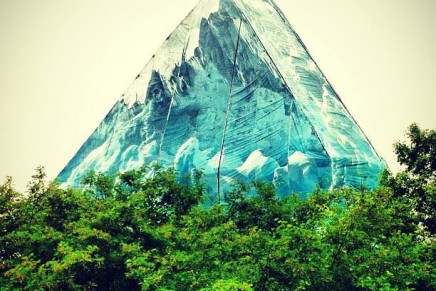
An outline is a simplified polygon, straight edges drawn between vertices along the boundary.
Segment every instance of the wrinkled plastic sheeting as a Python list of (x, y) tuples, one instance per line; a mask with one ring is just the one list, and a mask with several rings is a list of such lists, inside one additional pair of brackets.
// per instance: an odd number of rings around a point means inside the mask
[(365, 185), (373, 188), (384, 164), (313, 60), (296, 34), (276, 5), (268, 0), (203, 0), (167, 39), (87, 141), (59, 175), (60, 181), (75, 188), (87, 171), (118, 172), (156, 163), (166, 167), (174, 166), (182, 175), (196, 169), (203, 170), (211, 203), (218, 199), (217, 192), (226, 192), (235, 181), (249, 182), (257, 179), (275, 182), (280, 195), (311, 192), (318, 184), (324, 188)]

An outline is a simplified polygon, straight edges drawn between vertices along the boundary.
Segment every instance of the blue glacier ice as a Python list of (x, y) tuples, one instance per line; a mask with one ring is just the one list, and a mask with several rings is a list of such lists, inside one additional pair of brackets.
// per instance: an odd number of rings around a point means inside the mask
[(379, 174), (385, 165), (312, 58), (299, 37), (273, 0), (202, 0), (166, 40), (93, 133), (59, 175), (59, 181), (66, 186), (77, 187), (85, 174), (91, 170), (111, 173), (133, 169), (157, 163), (165, 167), (173, 167), (181, 173), (189, 173), (194, 169), (202, 169), (211, 201), (215, 200), (218, 192), (225, 192), (234, 181), (268, 180), (275, 183), (280, 195), (311, 192), (319, 183), (325, 188), (376, 186)]

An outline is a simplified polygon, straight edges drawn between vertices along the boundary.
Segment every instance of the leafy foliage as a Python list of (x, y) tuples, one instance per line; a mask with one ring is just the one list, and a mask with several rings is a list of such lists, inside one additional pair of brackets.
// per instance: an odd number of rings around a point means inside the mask
[(399, 198), (403, 198), (413, 204), (414, 210), (414, 219), (422, 224), (432, 235), (436, 235), (436, 186), (435, 182), (436, 178), (436, 130), (422, 130), (415, 123), (408, 127), (407, 135), (410, 142), (398, 142), (394, 144), (395, 153), (397, 154), (398, 162), (407, 169), (393, 177), (390, 173), (386, 173), (382, 183), (392, 188), (395, 194)]
[[(13, 189), (12, 179), (8, 178), (0, 187), (0, 286), (5, 290), (287, 290), (436, 290), (434, 233), (427, 223), (430, 214), (420, 207), (423, 192), (427, 200), (434, 188), (434, 176), (430, 175), (425, 165), (423, 172), (415, 171), (416, 165), (394, 176), (386, 172), (381, 186), (374, 190), (339, 189), (328, 191), (317, 190), (304, 200), (296, 195), (278, 200), (274, 186), (258, 181), (250, 185), (237, 185), (227, 194), (225, 204), (205, 207), (202, 201), (204, 186), (200, 183), (201, 173), (196, 173), (194, 179), (180, 180), (174, 169), (142, 168), (112, 176), (93, 172), (84, 179), (83, 190), (61, 189), (54, 183), (46, 183), (43, 168), (38, 168), (29, 185), (29, 192), (24, 196)], [(420, 131), (421, 140), (427, 142), (428, 131)], [(420, 148), (416, 141), (411, 148)], [(427, 155), (428, 147), (421, 151)]]

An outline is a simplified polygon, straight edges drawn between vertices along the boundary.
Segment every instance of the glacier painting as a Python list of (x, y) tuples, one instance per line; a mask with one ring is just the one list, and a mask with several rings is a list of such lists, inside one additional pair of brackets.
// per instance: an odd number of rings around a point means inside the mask
[(91, 170), (114, 173), (157, 163), (165, 167), (173, 167), (182, 174), (198, 169), (203, 171), (210, 198), (212, 202), (235, 181), (249, 182), (255, 179), (272, 181), (277, 187), (280, 195), (311, 192), (318, 184), (325, 188), (376, 186), (379, 174), (385, 165), (308, 52), (301, 40), (273, 0), (202, 0), (167, 39), (93, 133), (58, 176), (59, 181), (66, 186), (78, 187), (84, 175)]

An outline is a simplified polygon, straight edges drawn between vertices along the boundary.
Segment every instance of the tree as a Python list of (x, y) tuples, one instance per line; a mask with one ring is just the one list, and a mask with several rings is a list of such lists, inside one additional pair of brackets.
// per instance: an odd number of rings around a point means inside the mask
[(406, 134), (409, 140), (408, 142), (398, 142), (394, 144), (394, 150), (397, 155), (398, 162), (405, 167), (404, 171), (400, 172), (394, 176), (387, 172), (381, 183), (388, 186), (394, 190), (395, 196), (405, 198), (408, 202), (414, 206), (414, 213), (407, 214), (415, 217), (417, 223), (421, 223), (426, 230), (432, 235), (436, 235), (436, 186), (435, 182), (436, 176), (436, 130), (424, 130), (415, 124), (410, 125)]
[(408, 128), (408, 130), (406, 134), (409, 139), (409, 143), (403, 142), (396, 142), (394, 145), (394, 150), (397, 155), (398, 162), (406, 167), (407, 172), (421, 179), (427, 183), (434, 182), (436, 175), (436, 130), (421, 129), (417, 124), (411, 124)]
[(296, 194), (280, 200), (273, 185), (257, 181), (250, 185), (238, 184), (227, 195), (226, 203), (206, 207), (201, 199), (205, 192), (198, 172), (193, 180), (181, 179), (174, 169), (143, 168), (113, 175), (92, 172), (85, 178), (83, 190), (61, 189), (54, 183), (46, 183), (43, 167), (38, 168), (29, 185), (28, 195), (16, 193), (10, 177), (0, 187), (0, 285), (2, 290), (249, 290), (436, 290), (435, 256), (436, 246), (429, 222), (434, 208), (430, 202), (434, 194), (434, 171), (431, 164), (433, 158), (431, 137), (433, 132), (413, 129), (410, 134), (413, 143), (397, 145), (397, 152), (407, 169), (395, 176), (385, 173), (382, 186), (374, 190), (362, 189), (316, 190), (305, 199)]

